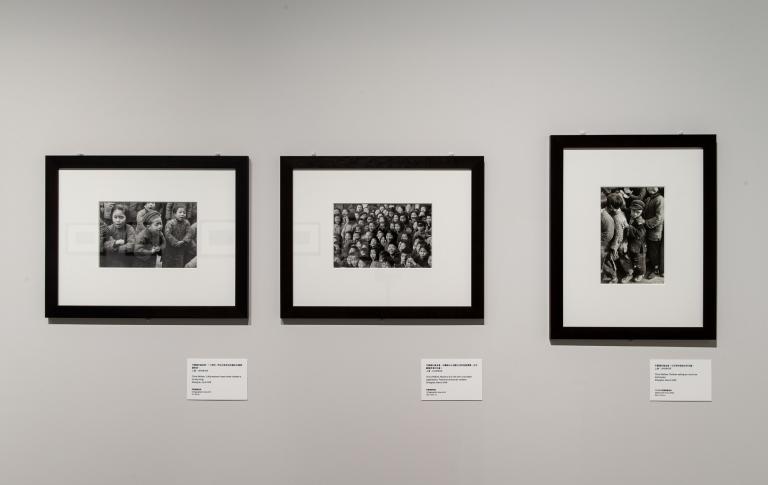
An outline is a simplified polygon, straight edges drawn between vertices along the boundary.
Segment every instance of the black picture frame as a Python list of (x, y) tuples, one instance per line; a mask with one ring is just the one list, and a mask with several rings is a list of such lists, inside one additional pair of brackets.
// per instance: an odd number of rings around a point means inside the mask
[[(551, 135), (550, 140), (550, 335), (551, 341), (625, 339), (664, 340), (716, 340), (716, 262), (717, 250), (716, 219), (717, 215), (716, 178), (716, 135), (706, 134), (681, 135)], [(579, 149), (622, 149), (633, 150), (656, 149), (701, 149), (703, 154), (703, 205), (702, 210), (705, 215), (701, 235), (703, 242), (703, 280), (701, 285), (703, 294), (703, 317), (702, 326), (692, 327), (601, 327), (565, 326), (563, 311), (564, 282), (563, 269), (563, 227), (564, 151)]]
[[(310, 319), (338, 319), (337, 323), (359, 323), (351, 319), (376, 319), (388, 324), (408, 324), (407, 319), (419, 319), (419, 324), (437, 323), (442, 324), (481, 324), (484, 313), (484, 270), (483, 266), (484, 232), (484, 157), (478, 156), (281, 156), (281, 317), (285, 323), (321, 323)], [(471, 306), (349, 306), (295, 306), (293, 299), (293, 175), (295, 170), (466, 170), (471, 174), (471, 294)], [(300, 322), (295, 319), (305, 319)]]
[[(70, 319), (168, 319), (161, 323), (247, 324), (249, 292), (249, 247), (249, 160), (247, 156), (120, 156), (48, 155), (46, 159), (46, 214), (47, 222), (45, 234), (45, 316), (52, 323), (98, 323), (98, 320), (84, 320), (74, 322)], [(235, 230), (235, 304), (231, 306), (145, 306), (59, 305), (59, 173), (65, 170), (232, 170), (235, 174), (235, 206), (237, 224)], [(134, 323), (129, 321), (116, 321), (110, 323)]]

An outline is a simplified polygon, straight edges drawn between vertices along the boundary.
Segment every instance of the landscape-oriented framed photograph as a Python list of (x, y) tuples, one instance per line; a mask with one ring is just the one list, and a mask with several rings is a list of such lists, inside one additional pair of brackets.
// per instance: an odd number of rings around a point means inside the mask
[(46, 318), (192, 318), (225, 319), (221, 323), (248, 323), (248, 158), (243, 156), (85, 156), (46, 156)]
[[(716, 135), (553, 135), (550, 139), (550, 339), (626, 339), (715, 340), (716, 333)], [(596, 259), (598, 242), (600, 246), (600, 262)], [(596, 221), (600, 211), (600, 226)]]
[(283, 156), (281, 160), (281, 317), (287, 319), (337, 318), (414, 319), (458, 319), (451, 323), (482, 324), (483, 306), (483, 157), (464, 156), (426, 157), (383, 157)]

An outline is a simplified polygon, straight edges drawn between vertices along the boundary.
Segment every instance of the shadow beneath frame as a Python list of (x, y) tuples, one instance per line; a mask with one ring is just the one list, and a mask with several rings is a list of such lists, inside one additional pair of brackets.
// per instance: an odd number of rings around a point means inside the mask
[(649, 347), (678, 347), (701, 348), (717, 348), (717, 340), (678, 340), (626, 339), (550, 339), (551, 345), (590, 346)]
[(358, 325), (369, 326), (373, 325), (382, 326), (462, 326), (460, 325), (473, 326), (484, 325), (484, 319), (470, 319), (414, 318), (410, 319), (390, 318), (313, 318), (285, 318), (281, 319), (283, 326), (306, 325), (321, 326), (342, 325), (340, 326)]
[(154, 326), (161, 325), (165, 326), (172, 325), (179, 326), (183, 325), (190, 326), (250, 326), (249, 318), (228, 318), (224, 319), (208, 318), (119, 318), (48, 318), (48, 323), (56, 325), (139, 325)]

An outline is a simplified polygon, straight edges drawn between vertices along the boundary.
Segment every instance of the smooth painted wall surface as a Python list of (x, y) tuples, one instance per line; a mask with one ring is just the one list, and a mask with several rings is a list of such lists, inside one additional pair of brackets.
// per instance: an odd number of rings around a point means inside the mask
[[(767, 388), (765, 249), (768, 7), (763, 1), (584, 2), (304, 1), (277, 2), (0, 2), (0, 205), (2, 212), (0, 295), (0, 482), (7, 484), (407, 484), (674, 484), (764, 483)], [(548, 135), (588, 133), (717, 133), (719, 145), (719, 336), (717, 347), (552, 345), (548, 342)], [(249, 326), (105, 325), (50, 325), (44, 317), (44, 155), (73, 154), (249, 154), (252, 162), (251, 317)], [(486, 317), (484, 326), (282, 325), (279, 316), (279, 156), (314, 154), (325, 155), (485, 155), (486, 165)], [(484, 402), (440, 403), (419, 401), (419, 359), (426, 357), (475, 357), (485, 359)], [(648, 358), (712, 358), (713, 403), (648, 403)], [(250, 401), (228, 403), (185, 401), (186, 357), (249, 358)], [(626, 312), (654, 312), (638, 300)]]

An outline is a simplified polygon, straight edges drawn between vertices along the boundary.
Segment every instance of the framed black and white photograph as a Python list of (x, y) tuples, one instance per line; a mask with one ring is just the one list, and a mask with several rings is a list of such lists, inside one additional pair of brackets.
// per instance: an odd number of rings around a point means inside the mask
[[(555, 135), (551, 137), (550, 170), (550, 339), (687, 339), (715, 340), (716, 334), (716, 135)], [(598, 242), (600, 246), (600, 261), (596, 260)], [(598, 210), (600, 214), (599, 236), (597, 221)]]
[[(248, 157), (230, 156), (47, 156), (46, 164), (46, 316), (50, 318), (98, 318), (109, 317), (148, 318), (213, 318), (246, 319), (248, 304)], [(225, 323), (247, 323), (229, 320)]]
[(459, 323), (478, 324), (483, 316), (483, 158), (455, 156), (437, 157), (381, 157), (283, 156), (281, 161), (281, 316), (286, 319), (337, 318), (461, 319)]

